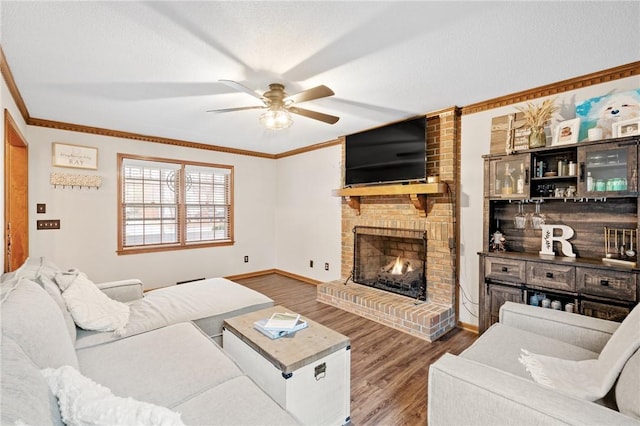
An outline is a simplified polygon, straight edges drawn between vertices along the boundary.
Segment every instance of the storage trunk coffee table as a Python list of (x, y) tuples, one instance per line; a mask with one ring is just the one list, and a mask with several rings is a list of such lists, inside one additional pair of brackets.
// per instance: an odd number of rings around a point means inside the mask
[(248, 376), (252, 378), (261, 388), (302, 423), (308, 425), (342, 425), (350, 423), (350, 342), (349, 338), (316, 322), (303, 318), (308, 324), (307, 328), (297, 331), (294, 335), (271, 339), (254, 328), (254, 322), (271, 317), (273, 313), (293, 312), (282, 306), (275, 306), (224, 320), (223, 329), (223, 348)]

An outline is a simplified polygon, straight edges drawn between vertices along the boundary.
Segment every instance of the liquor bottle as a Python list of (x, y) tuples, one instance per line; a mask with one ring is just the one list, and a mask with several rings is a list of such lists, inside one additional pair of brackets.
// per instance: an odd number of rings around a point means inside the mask
[(517, 180), (516, 185), (516, 190), (518, 194), (523, 194), (524, 192), (524, 163), (520, 163), (520, 173)]
[(505, 195), (509, 195), (513, 194), (514, 186), (514, 180), (511, 174), (509, 163), (505, 163), (505, 175), (503, 179), (502, 190), (502, 194)]

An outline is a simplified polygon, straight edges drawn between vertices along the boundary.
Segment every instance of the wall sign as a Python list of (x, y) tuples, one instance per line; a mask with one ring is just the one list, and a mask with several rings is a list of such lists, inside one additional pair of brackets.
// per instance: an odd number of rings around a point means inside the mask
[(66, 144), (54, 142), (52, 145), (52, 165), (56, 167), (64, 167), (97, 170), (98, 162), (98, 149), (91, 147)]
[[(541, 225), (542, 234), (541, 249), (539, 254), (551, 255), (555, 255), (553, 248), (553, 242), (556, 241), (560, 242), (562, 253), (568, 257), (577, 257), (573, 252), (573, 248), (571, 244), (568, 240), (574, 236), (574, 230), (570, 227), (566, 225), (545, 225)], [(561, 234), (557, 236), (554, 235), (554, 230), (561, 230)]]

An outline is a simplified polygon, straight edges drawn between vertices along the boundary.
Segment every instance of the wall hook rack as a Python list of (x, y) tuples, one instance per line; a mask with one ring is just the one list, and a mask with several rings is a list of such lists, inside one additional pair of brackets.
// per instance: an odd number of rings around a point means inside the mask
[(92, 175), (73, 174), (58, 172), (53, 172), (50, 177), (50, 184), (56, 188), (60, 185), (63, 189), (68, 186), (72, 188), (78, 187), (78, 189), (85, 187), (99, 189), (102, 184), (102, 179), (100, 176)]

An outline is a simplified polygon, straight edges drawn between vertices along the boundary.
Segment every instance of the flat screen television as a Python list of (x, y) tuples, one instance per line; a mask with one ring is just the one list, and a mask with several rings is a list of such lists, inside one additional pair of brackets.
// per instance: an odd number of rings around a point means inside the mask
[(423, 116), (394, 123), (380, 127), (345, 136), (345, 186), (387, 183), (396, 183), (412, 181), (426, 181), (426, 118)]

